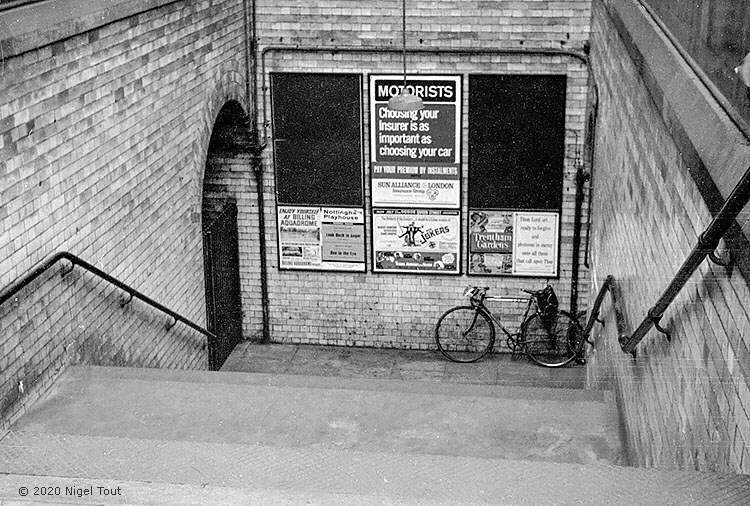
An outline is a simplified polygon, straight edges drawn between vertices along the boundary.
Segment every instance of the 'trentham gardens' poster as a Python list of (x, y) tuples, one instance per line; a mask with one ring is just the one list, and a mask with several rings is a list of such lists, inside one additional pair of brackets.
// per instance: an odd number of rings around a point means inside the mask
[(559, 228), (559, 213), (553, 212), (472, 209), (469, 213), (469, 274), (521, 276), (535, 276), (554, 277), (558, 275)]

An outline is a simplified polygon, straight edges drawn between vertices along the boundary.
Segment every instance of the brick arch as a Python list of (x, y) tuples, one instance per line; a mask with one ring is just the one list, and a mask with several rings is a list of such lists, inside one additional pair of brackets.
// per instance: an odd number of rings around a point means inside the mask
[(232, 67), (221, 71), (214, 87), (208, 94), (208, 98), (204, 103), (202, 111), (202, 118), (196, 140), (193, 145), (193, 163), (197, 170), (193, 192), (195, 209), (200, 209), (205, 175), (206, 164), (209, 146), (216, 122), (222, 109), (231, 102), (236, 102), (246, 115), (250, 116), (250, 107), (245, 95), (244, 74), (239, 68)]
[[(210, 329), (221, 337), (209, 348), (214, 368), (219, 366), (233, 346), (241, 341), (245, 335), (256, 334), (257, 318), (252, 310), (259, 305), (259, 299), (251, 287), (244, 285), (241, 273), (252, 274), (257, 270), (256, 254), (258, 229), (253, 228), (254, 218), (255, 192), (247, 174), (249, 163), (247, 130), (250, 118), (242, 74), (235, 69), (223, 73), (216, 83), (204, 105), (201, 128), (195, 147), (195, 161), (198, 165), (194, 206), (200, 217), (197, 221), (203, 234), (210, 230), (212, 236), (222, 239), (202, 245), (205, 272), (218, 281), (215, 286), (222, 288), (206, 290), (207, 320)], [(241, 231), (238, 223), (244, 224)]]

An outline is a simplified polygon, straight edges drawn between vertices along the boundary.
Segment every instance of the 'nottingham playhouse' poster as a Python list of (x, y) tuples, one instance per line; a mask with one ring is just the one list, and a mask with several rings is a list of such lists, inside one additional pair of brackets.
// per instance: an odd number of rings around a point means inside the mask
[(321, 207), (280, 206), (277, 209), (279, 248), (279, 268), (284, 269), (296, 269), (365, 272), (364, 236), (364, 213), (362, 209)]
[(370, 112), (372, 207), (449, 208), (457, 210), (460, 206), (460, 186), (461, 80), (460, 76), (431, 75), (407, 76), (406, 85), (408, 90), (423, 99), (424, 109), (416, 111), (398, 111), (387, 109), (388, 100), (403, 89), (403, 78), (392, 75), (371, 75), (369, 80), (370, 98)]
[(457, 210), (434, 210), (381, 209), (373, 211), (373, 272), (425, 272), (433, 274), (458, 274), (460, 262), (459, 256), (460, 246), (460, 216)]
[(558, 228), (559, 214), (554, 212), (514, 211), (471, 210), (469, 221), (469, 274), (553, 277), (557, 276), (558, 260)]

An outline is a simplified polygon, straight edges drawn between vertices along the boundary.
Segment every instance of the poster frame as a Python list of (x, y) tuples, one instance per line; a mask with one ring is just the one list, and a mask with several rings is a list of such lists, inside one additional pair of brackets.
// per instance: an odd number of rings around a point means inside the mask
[[(276, 238), (276, 254), (277, 270), (287, 272), (347, 273), (352, 274), (367, 274), (369, 261), (366, 235), (368, 230), (368, 215), (366, 207), (365, 186), (365, 156), (364, 131), (365, 113), (363, 99), (365, 91), (363, 74), (354, 72), (297, 72), (269, 71), (269, 83), (274, 74), (295, 74), (357, 76), (359, 83), (359, 116), (360, 160), (360, 190), (361, 200), (359, 205), (321, 204), (314, 204), (301, 202), (279, 203), (278, 198), (278, 192), (276, 164), (276, 153), (274, 147), (275, 136), (273, 93), (273, 86), (269, 85), (267, 95), (271, 110), (270, 118), (271, 124), (271, 133), (272, 165), (274, 188), (274, 231)], [(364, 257), (363, 262), (364, 268), (360, 270), (328, 269), (309, 267), (294, 268), (281, 266), (281, 249), (278, 218), (280, 205), (285, 206), (310, 207), (324, 207), (348, 209), (361, 209), (363, 218), (363, 243)]]
[[(562, 209), (530, 209), (508, 208), (468, 208), (466, 222), (464, 228), (467, 246), (465, 267), (467, 276), (474, 277), (492, 277), (529, 279), (534, 278), (538, 279), (557, 280), (561, 278), (561, 244), (563, 216), (562, 215)], [(470, 215), (472, 211), (483, 211), (506, 212), (523, 212), (532, 213), (536, 212), (553, 213), (557, 213), (557, 234), (556, 275), (532, 274), (516, 274), (510, 273), (506, 274), (476, 273), (471, 272), (470, 267), (470, 260), (471, 256), (469, 235), (470, 233)]]
[(369, 160), (367, 164), (370, 189), (370, 207), (380, 209), (404, 209), (409, 208), (431, 210), (462, 210), (464, 182), (463, 157), (463, 125), (465, 85), (464, 73), (414, 74), (406, 74), (406, 80), (415, 79), (419, 80), (440, 79), (455, 79), (459, 87), (458, 97), (456, 103), (456, 147), (458, 178), (458, 202), (456, 207), (450, 207), (443, 205), (422, 205), (410, 206), (406, 203), (389, 205), (375, 205), (373, 198), (373, 174), (375, 134), (374, 123), (376, 119), (374, 115), (374, 93), (372, 86), (375, 79), (392, 77), (402, 79), (404, 74), (394, 73), (369, 73), (365, 74), (368, 86), (366, 98), (368, 102), (369, 120), (367, 124), (368, 128), (368, 142)]
[[(462, 229), (463, 213), (462, 209), (434, 208), (430, 209), (420, 208), (389, 208), (379, 207), (377, 208), (370, 208), (370, 239), (369, 241), (372, 254), (370, 255), (371, 259), (370, 269), (372, 274), (379, 275), (406, 275), (429, 276), (462, 276), (464, 264), (463, 253), (463, 238)], [(458, 220), (457, 272), (446, 272), (422, 270), (380, 270), (376, 269), (375, 264), (374, 223), (374, 215), (376, 211), (388, 211), (405, 210), (418, 212), (421, 211), (432, 211), (456, 213)]]
[(363, 265), (363, 270), (358, 270), (317, 268), (313, 267), (290, 267), (288, 266), (282, 267), (281, 262), (281, 239), (279, 231), (279, 221), (278, 212), (279, 206), (277, 205), (275, 209), (275, 221), (274, 228), (276, 236), (277, 254), (277, 267), (279, 271), (290, 272), (307, 272), (330, 273), (367, 274), (368, 259), (367, 242), (366, 238), (368, 227), (367, 218), (367, 214), (365, 210), (356, 206), (337, 206), (329, 205), (325, 206), (311, 205), (281, 204), (281, 207), (309, 207), (313, 208), (318, 207), (323, 208), (356, 209), (362, 211), (363, 223), (363, 261), (354, 263)]

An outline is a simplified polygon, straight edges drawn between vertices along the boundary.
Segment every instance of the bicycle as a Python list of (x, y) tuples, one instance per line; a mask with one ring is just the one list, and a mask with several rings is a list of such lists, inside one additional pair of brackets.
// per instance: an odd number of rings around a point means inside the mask
[[(443, 355), (451, 361), (468, 363), (477, 361), (487, 354), (495, 344), (495, 324), (507, 335), (506, 344), (513, 353), (525, 352), (531, 360), (540, 365), (548, 367), (562, 367), (582, 356), (585, 334), (580, 324), (570, 313), (558, 309), (556, 296), (551, 286), (547, 285), (544, 289), (537, 291), (521, 290), (529, 294), (529, 298), (509, 297), (491, 297), (486, 294), (490, 287), (468, 287), (464, 292), (464, 297), (468, 297), (471, 305), (453, 307), (441, 315), (435, 327), (435, 337), (438, 348)], [(502, 323), (485, 305), (485, 301), (527, 303), (518, 333), (511, 334)]]

